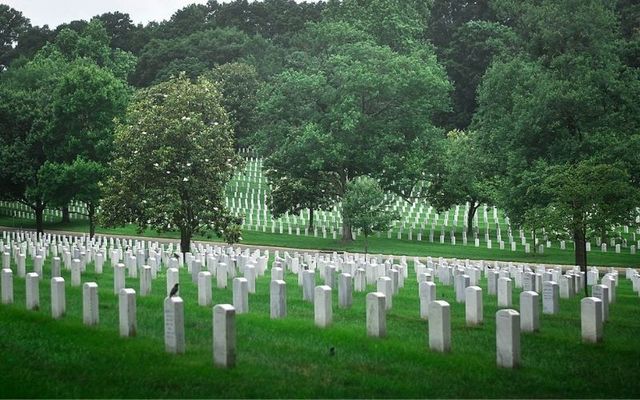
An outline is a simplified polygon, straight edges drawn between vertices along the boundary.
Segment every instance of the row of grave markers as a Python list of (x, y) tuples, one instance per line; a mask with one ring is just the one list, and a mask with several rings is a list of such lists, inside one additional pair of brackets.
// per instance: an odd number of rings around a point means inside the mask
[[(482, 324), (482, 289), (476, 285), (483, 271), (487, 277), (489, 294), (497, 294), (499, 307), (511, 307), (511, 277), (515, 279), (516, 286), (525, 288), (520, 297), (520, 312), (500, 310), (497, 314), (498, 365), (515, 366), (519, 362), (519, 331), (534, 331), (539, 328), (538, 303), (538, 292), (543, 291), (543, 312), (552, 314), (558, 312), (558, 298), (571, 296), (578, 292), (584, 281), (584, 274), (571, 269), (565, 276), (558, 268), (549, 271), (538, 266), (536, 274), (528, 268), (515, 266), (493, 269), (483, 265), (458, 264), (451, 266), (441, 258), (434, 269), (434, 262), (428, 257), (426, 266), (414, 258), (416, 277), (419, 283), (420, 315), (429, 320), (429, 346), (436, 351), (449, 351), (451, 334), (449, 303), (436, 299), (434, 275), (445, 285), (454, 285), (457, 302), (466, 302), (466, 320), (469, 325)], [(367, 332), (372, 336), (384, 336), (386, 332), (386, 312), (391, 309), (393, 296), (403, 285), (408, 273), (406, 258), (401, 258), (401, 264), (394, 265), (392, 259), (380, 264), (377, 259), (351, 259), (331, 265), (323, 260), (308, 255), (292, 257), (285, 253), (285, 258), (276, 255), (271, 271), (271, 318), (282, 318), (286, 316), (286, 284), (283, 279), (286, 270), (298, 275), (298, 284), (302, 286), (304, 299), (313, 302), (316, 326), (327, 327), (332, 322), (331, 293), (337, 282), (339, 307), (350, 307), (354, 279), (356, 291), (365, 291), (368, 283), (376, 283), (377, 292), (367, 294)], [(216, 359), (214, 341), (214, 359), (225, 360), (235, 359), (235, 338), (233, 318), (236, 312), (248, 312), (248, 294), (252, 283), (255, 292), (255, 260), (248, 262), (246, 254), (240, 254), (229, 269), (225, 263), (211, 264), (220, 277), (219, 271), (236, 273), (236, 266), (246, 276), (233, 279), (233, 305), (220, 305), (214, 308), (214, 332), (219, 329), (226, 341), (218, 344), (218, 348), (230, 349), (227, 353), (221, 351)], [(587, 274), (587, 283), (593, 286), (593, 298), (584, 298), (581, 303), (582, 336), (584, 341), (599, 341), (602, 337), (602, 322), (607, 319), (609, 301), (614, 302), (618, 275), (612, 270), (603, 277), (603, 285), (597, 285), (598, 271), (592, 268)], [(144, 257), (129, 256), (129, 265), (117, 263), (114, 270), (114, 290), (120, 297), (120, 331), (123, 336), (135, 335), (135, 289), (118, 287), (126, 267), (133, 274), (139, 269), (138, 262), (146, 263)], [(183, 349), (184, 335), (182, 299), (172, 297), (165, 300), (165, 339), (168, 351)], [(192, 280), (198, 284), (198, 302), (202, 305), (210, 305), (211, 271), (201, 271), (200, 257), (186, 254), (187, 268), (191, 270)], [(97, 284), (89, 282), (82, 288), (87, 320), (97, 322)], [(59, 317), (64, 311), (64, 279), (54, 275), (51, 282), (52, 298), (52, 316)], [(42, 275), (40, 268), (40, 276), (36, 271), (26, 274), (27, 308), (37, 307), (38, 282)], [(2, 287), (2, 302), (12, 301), (12, 270), (3, 265), (9, 253), (5, 252), (3, 256)], [(167, 269), (167, 291), (179, 280), (178, 265)], [(144, 281), (152, 278), (152, 266), (143, 265), (140, 276), (141, 295), (146, 285)], [(73, 270), (79, 275), (86, 264), (80, 259), (71, 259), (72, 285), (75, 280)], [(633, 281), (634, 291), (638, 291), (640, 276), (635, 270), (627, 270), (627, 277)], [(316, 265), (326, 285), (315, 286)], [(54, 256), (52, 274), (59, 273), (60, 258)], [(112, 262), (119, 261), (121, 251), (112, 249)], [(266, 261), (257, 272), (265, 274)], [(218, 328), (215, 324), (216, 320), (227, 321)], [(97, 253), (95, 266), (98, 273), (98, 262), (101, 253)], [(230, 366), (231, 362), (224, 363), (220, 361), (215, 364)], [(179, 259), (171, 258), (171, 263), (179, 263)], [(43, 267), (34, 262), (34, 269)], [(43, 255), (35, 254), (34, 261)], [(560, 285), (550, 279), (560, 280)], [(301, 266), (301, 261), (310, 262)]]

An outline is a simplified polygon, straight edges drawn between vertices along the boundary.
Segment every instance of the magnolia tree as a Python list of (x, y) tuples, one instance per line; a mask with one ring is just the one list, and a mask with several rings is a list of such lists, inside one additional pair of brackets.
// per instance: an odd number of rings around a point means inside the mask
[(385, 193), (375, 179), (364, 176), (351, 181), (348, 185), (343, 201), (343, 217), (351, 227), (361, 230), (365, 238), (364, 249), (366, 254), (368, 250), (368, 238), (372, 233), (387, 230), (392, 220), (400, 218), (398, 214), (390, 210), (390, 203), (385, 197)]
[(151, 228), (161, 232), (179, 230), (181, 237), (181, 251), (188, 252), (193, 234), (215, 234), (230, 243), (240, 240), (239, 227), (240, 221), (225, 210), (223, 199), (225, 186), (240, 162), (234, 152), (233, 133), (227, 114), (221, 104), (221, 95), (213, 83), (203, 78), (193, 83), (183, 74), (177, 77), (139, 92), (129, 107), (124, 121), (117, 126), (115, 141), (115, 158), (112, 164), (112, 174), (104, 188), (105, 196), (101, 205), (102, 211), (101, 221), (108, 226), (122, 225), (126, 223), (135, 223), (140, 231)]

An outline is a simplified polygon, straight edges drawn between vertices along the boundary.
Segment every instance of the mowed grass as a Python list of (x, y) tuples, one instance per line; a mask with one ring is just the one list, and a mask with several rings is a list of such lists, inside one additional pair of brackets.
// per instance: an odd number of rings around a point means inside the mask
[[(525, 253), (524, 246), (518, 245), (516, 252), (511, 251), (508, 242), (504, 250), (500, 250), (498, 244), (494, 242), (492, 249), (488, 249), (482, 239), (480, 247), (475, 247), (471, 238), (466, 246), (460, 240), (455, 246), (447, 242), (440, 245), (438, 236), (433, 243), (428, 241), (428, 235), (423, 236), (423, 241), (392, 238), (388, 240), (384, 234), (379, 238), (375, 236), (369, 238), (369, 253), (376, 254), (442, 257), (464, 259), (512, 261), (531, 263), (574, 265), (575, 261), (572, 243), (567, 242), (567, 250), (560, 250), (556, 241), (553, 248), (545, 248), (544, 254), (534, 253)], [(251, 231), (243, 231), (242, 245), (258, 245), (330, 251), (364, 252), (364, 236), (359, 236), (357, 240), (350, 243), (343, 243), (339, 237), (334, 241), (329, 234), (328, 238), (299, 235), (301, 236), (267, 232)], [(604, 253), (594, 245), (588, 255), (588, 265), (623, 267), (640, 267), (640, 251), (633, 256), (627, 248), (617, 255), (613, 248)], [(134, 226), (127, 226), (113, 229), (100, 227), (96, 230), (98, 234), (136, 236), (155, 238), (179, 239), (179, 232), (159, 232), (151, 230), (139, 234)], [(88, 233), (88, 224), (84, 221), (75, 221), (62, 223), (46, 222), (44, 229)], [(36, 228), (33, 220), (15, 218), (0, 216), (0, 226), (31, 229)], [(193, 239), (220, 242), (215, 235), (209, 237), (197, 236)]]
[[(358, 397), (395, 398), (514, 398), (636, 398), (640, 396), (638, 373), (640, 369), (640, 300), (621, 270), (617, 301), (610, 306), (610, 320), (605, 324), (603, 344), (582, 344), (580, 333), (579, 297), (560, 300), (561, 312), (556, 316), (541, 315), (541, 332), (521, 335), (522, 366), (515, 370), (496, 368), (495, 328), (496, 298), (487, 295), (486, 280), (482, 280), (485, 322), (482, 327), (466, 328), (464, 305), (456, 303), (453, 288), (437, 284), (437, 298), (448, 301), (452, 308), (452, 351), (446, 355), (428, 350), (427, 323), (419, 318), (418, 288), (413, 269), (387, 315), (388, 337), (381, 339), (367, 338), (365, 326), (365, 293), (354, 293), (352, 309), (337, 308), (337, 289), (333, 294), (333, 324), (325, 329), (314, 327), (313, 304), (302, 301), (302, 290), (291, 272), (286, 275), (288, 316), (280, 321), (269, 318), (269, 273), (257, 280), (257, 292), (249, 296), (249, 314), (237, 315), (237, 367), (228, 370), (214, 367), (212, 359), (212, 308), (197, 305), (197, 288), (184, 268), (180, 273), (181, 295), (185, 302), (186, 355), (165, 354), (163, 336), (163, 302), (166, 292), (165, 275), (161, 274), (154, 280), (151, 297), (137, 297), (138, 336), (133, 338), (120, 338), (118, 331), (118, 298), (113, 292), (113, 275), (110, 263), (106, 263), (103, 274), (97, 276), (91, 263), (82, 277), (83, 282), (95, 281), (99, 284), (100, 324), (96, 327), (82, 326), (82, 288), (70, 286), (70, 272), (65, 270), (67, 313), (61, 320), (51, 320), (50, 302), (50, 262), (48, 258), (40, 288), (40, 310), (25, 311), (25, 280), (14, 276), (15, 304), (0, 306), (0, 396), (7, 398), (66, 398), (70, 397), (163, 398), (215, 397), (220, 398), (354, 398)], [(214, 288), (214, 304), (232, 302), (232, 290)], [(139, 279), (127, 278), (126, 286), (139, 291)], [(513, 292), (514, 308), (518, 308), (518, 289)], [(331, 347), (336, 349), (335, 357), (328, 354)]]

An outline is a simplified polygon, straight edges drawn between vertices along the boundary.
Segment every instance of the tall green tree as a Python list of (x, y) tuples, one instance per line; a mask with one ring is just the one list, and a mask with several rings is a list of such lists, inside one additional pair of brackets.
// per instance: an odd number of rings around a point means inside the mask
[[(259, 110), (263, 126), (256, 139), (257, 147), (267, 158), (266, 167), (283, 172), (289, 178), (298, 179), (315, 176), (333, 186), (338, 198), (343, 196), (350, 181), (359, 175), (386, 176), (385, 184), (391, 186), (399, 171), (410, 167), (421, 172), (428, 171), (426, 161), (431, 150), (429, 144), (442, 133), (432, 123), (433, 113), (448, 108), (448, 95), (451, 87), (433, 54), (423, 50), (409, 54), (398, 54), (388, 47), (377, 45), (370, 36), (344, 23), (310, 24), (299, 49), (291, 58), (291, 68), (276, 76), (262, 92)], [(350, 224), (343, 223), (343, 240), (351, 240)], [(290, 163), (288, 159), (305, 160), (300, 163)], [(405, 162), (406, 154), (410, 154), (410, 163)], [(411, 157), (419, 153), (424, 157)]]
[(344, 219), (353, 227), (361, 230), (365, 238), (364, 245), (365, 255), (368, 251), (368, 239), (371, 234), (375, 232), (386, 231), (389, 227), (392, 221), (399, 218), (399, 214), (391, 210), (391, 202), (385, 198), (385, 193), (376, 180), (369, 177), (363, 176), (352, 180), (348, 185), (342, 204), (342, 214)]
[(429, 202), (440, 210), (447, 210), (456, 205), (468, 203), (469, 207), (467, 213), (467, 230), (468, 234), (473, 234), (473, 220), (479, 206), (484, 203), (492, 203), (495, 199), (495, 166), (492, 159), (487, 157), (480, 147), (478, 142), (477, 133), (454, 130), (448, 133), (446, 140), (442, 140), (434, 175), (427, 186)]
[(263, 83), (255, 67), (245, 63), (237, 62), (219, 65), (205, 75), (216, 83), (222, 94), (224, 108), (228, 111), (235, 135), (235, 142), (238, 147), (247, 145), (250, 137), (254, 134), (257, 129), (257, 114), (258, 92)]
[(0, 71), (5, 67), (10, 54), (14, 48), (21, 36), (23, 34), (31, 27), (29, 19), (25, 17), (21, 12), (10, 7), (4, 4), (0, 4)]
[(212, 231), (228, 240), (236, 240), (225, 235), (238, 235), (237, 230), (233, 229), (234, 219), (229, 216), (224, 207), (224, 188), (239, 162), (234, 150), (232, 129), (218, 89), (212, 82), (201, 78), (194, 84), (183, 74), (175, 78), (138, 92), (129, 106), (125, 119), (119, 125), (116, 132), (115, 149), (115, 158), (112, 164), (112, 173), (105, 187), (105, 197), (101, 204), (102, 220), (105, 225), (112, 226), (133, 223), (141, 230), (154, 229), (161, 231), (179, 230), (181, 237), (181, 248), (183, 252), (189, 251), (192, 235), (200, 233), (207, 234)]
[[(479, 109), (474, 121), (475, 129), (480, 132), (485, 153), (496, 159), (506, 182), (520, 181), (525, 174), (534, 172), (539, 182), (537, 191), (546, 194), (546, 207), (552, 210), (561, 206), (568, 214), (563, 227), (573, 237), (575, 244), (575, 263), (586, 270), (587, 261), (586, 242), (595, 222), (613, 224), (629, 219), (628, 196), (608, 196), (609, 187), (599, 189), (586, 181), (598, 171), (610, 177), (615, 173), (621, 174), (612, 184), (622, 193), (631, 193), (638, 185), (630, 173), (637, 165), (637, 161), (623, 162), (632, 159), (632, 147), (622, 148), (621, 143), (637, 143), (640, 125), (637, 99), (640, 95), (640, 88), (637, 70), (628, 69), (620, 59), (621, 41), (615, 14), (609, 3), (598, 0), (547, 1), (505, 2), (503, 18), (510, 22), (522, 40), (524, 51), (511, 59), (496, 62), (489, 68), (479, 91)], [(518, 209), (510, 208), (508, 203), (504, 204), (510, 216), (520, 214), (537, 205), (533, 200)], [(518, 196), (512, 185), (500, 185), (503, 198)], [(591, 219), (591, 210), (604, 209), (605, 220)], [(593, 190), (593, 197), (584, 195)], [(572, 175), (576, 186), (570, 183)]]

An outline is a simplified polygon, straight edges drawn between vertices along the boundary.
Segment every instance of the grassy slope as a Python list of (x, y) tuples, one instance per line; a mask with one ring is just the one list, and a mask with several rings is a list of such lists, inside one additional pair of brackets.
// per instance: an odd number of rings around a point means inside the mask
[[(455, 246), (448, 244), (430, 243), (427, 235), (422, 242), (414, 241), (373, 237), (369, 239), (369, 252), (375, 254), (389, 254), (413, 256), (452, 257), (462, 259), (474, 259), (495, 260), (550, 264), (574, 264), (574, 255), (570, 247), (564, 251), (557, 248), (546, 249), (544, 254), (525, 253), (522, 245), (518, 247), (519, 251), (512, 252), (508, 247), (504, 250), (500, 250), (494, 242), (494, 249), (487, 249), (484, 244), (477, 248), (471, 243), (465, 247), (460, 243)], [(310, 249), (363, 252), (364, 246), (364, 241), (361, 236), (354, 243), (344, 244), (340, 240), (326, 239), (320, 237), (265, 233), (254, 231), (245, 231), (243, 235), (242, 245), (263, 245)], [(589, 265), (615, 266), (619, 267), (640, 266), (640, 253), (631, 256), (628, 249), (617, 255), (612, 249), (606, 254), (595, 248), (588, 255)], [(44, 228), (55, 230), (65, 230), (88, 233), (88, 225), (82, 221), (73, 221), (69, 224), (53, 223), (46, 223)], [(32, 229), (36, 226), (32, 220), (23, 220), (0, 216), (0, 226), (9, 226)], [(97, 233), (108, 234), (138, 235), (133, 225), (114, 229), (98, 228)], [(154, 237), (179, 238), (179, 234), (172, 232), (162, 234), (154, 231), (146, 231), (141, 236)], [(197, 237), (198, 240), (216, 240), (216, 238)]]
[[(138, 320), (138, 338), (119, 339), (117, 298), (112, 292), (113, 270), (107, 265), (103, 275), (95, 275), (90, 265), (82, 281), (97, 281), (100, 288), (100, 325), (95, 328), (82, 327), (81, 288), (70, 287), (69, 271), (63, 273), (66, 282), (67, 315), (59, 322), (50, 319), (49, 259), (45, 266), (45, 279), (40, 284), (41, 307), (37, 312), (25, 311), (24, 280), (14, 277), (15, 305), (0, 307), (0, 397), (15, 397), (292, 397), (556, 397), (637, 398), (640, 392), (637, 374), (640, 367), (640, 348), (637, 343), (640, 321), (636, 316), (640, 300), (632, 291), (630, 283), (621, 277), (617, 302), (611, 305), (611, 318), (604, 328), (605, 342), (597, 345), (582, 344), (580, 340), (579, 298), (561, 299), (561, 314), (554, 316), (541, 315), (541, 332), (521, 335), (522, 367), (517, 370), (498, 369), (495, 365), (495, 325), (496, 299), (486, 295), (486, 283), (483, 279), (485, 324), (479, 328), (466, 328), (464, 320), (464, 305), (455, 303), (453, 289), (438, 285), (438, 299), (445, 299), (452, 304), (452, 351), (449, 355), (432, 352), (427, 349), (427, 323), (419, 319), (416, 279), (408, 279), (405, 288), (393, 299), (394, 307), (387, 315), (388, 337), (384, 339), (367, 338), (365, 332), (364, 293), (354, 293), (354, 306), (349, 310), (337, 309), (337, 293), (334, 293), (334, 324), (328, 329), (317, 329), (313, 323), (313, 305), (302, 301), (302, 292), (293, 276), (287, 276), (288, 314), (286, 320), (269, 320), (268, 276), (258, 279), (256, 294), (250, 295), (250, 313), (237, 316), (237, 367), (229, 371), (212, 366), (211, 308), (197, 306), (197, 291), (185, 269), (181, 271), (181, 295), (185, 301), (186, 355), (176, 356), (164, 354), (162, 304), (166, 289), (164, 275), (153, 281), (152, 297), (137, 298)], [(214, 303), (232, 302), (232, 290), (213, 288)], [(127, 287), (139, 288), (137, 279), (127, 278)], [(336, 346), (336, 357), (330, 357), (327, 350)]]

